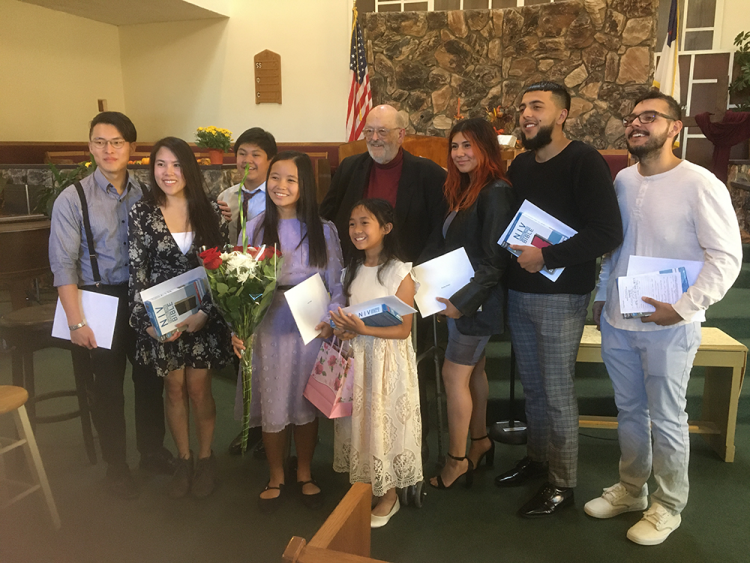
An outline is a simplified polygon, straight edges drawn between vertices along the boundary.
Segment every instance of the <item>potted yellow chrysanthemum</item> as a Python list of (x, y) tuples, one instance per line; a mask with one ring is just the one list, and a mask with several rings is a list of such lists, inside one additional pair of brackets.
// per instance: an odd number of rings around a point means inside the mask
[(208, 127), (199, 127), (196, 132), (196, 142), (197, 146), (208, 149), (210, 160), (212, 164), (223, 164), (223, 154), (231, 149), (232, 139), (232, 134), (230, 130), (210, 126)]

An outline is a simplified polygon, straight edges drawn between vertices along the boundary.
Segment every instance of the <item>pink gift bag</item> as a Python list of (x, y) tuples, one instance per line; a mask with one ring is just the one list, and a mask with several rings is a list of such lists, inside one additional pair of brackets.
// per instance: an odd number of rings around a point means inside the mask
[(328, 418), (335, 418), (351, 416), (352, 412), (353, 384), (353, 376), (354, 360), (351, 356), (351, 350), (343, 352), (344, 344), (335, 345), (336, 339), (331, 343), (325, 341), (321, 347), (303, 395)]

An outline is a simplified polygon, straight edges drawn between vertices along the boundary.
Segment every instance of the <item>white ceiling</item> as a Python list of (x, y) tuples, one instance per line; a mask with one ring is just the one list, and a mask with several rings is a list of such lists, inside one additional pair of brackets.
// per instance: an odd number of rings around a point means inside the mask
[(209, 9), (195, 5), (195, 1), (175, 0), (19, 0), (27, 3), (118, 26), (137, 24), (219, 18), (228, 17), (227, 3), (217, 2), (201, 2), (205, 4), (222, 5), (218, 7)]

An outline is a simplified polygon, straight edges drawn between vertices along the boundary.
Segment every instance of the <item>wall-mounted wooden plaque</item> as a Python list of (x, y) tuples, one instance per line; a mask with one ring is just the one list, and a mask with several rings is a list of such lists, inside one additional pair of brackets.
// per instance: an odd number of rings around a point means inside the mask
[(255, 100), (256, 104), (265, 103), (282, 103), (281, 80), (281, 62), (280, 55), (268, 50), (265, 50), (255, 55), (254, 59), (255, 75)]

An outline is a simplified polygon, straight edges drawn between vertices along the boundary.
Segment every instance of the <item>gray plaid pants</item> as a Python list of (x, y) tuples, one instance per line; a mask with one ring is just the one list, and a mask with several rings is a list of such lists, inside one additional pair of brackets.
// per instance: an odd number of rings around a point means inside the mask
[(532, 461), (549, 461), (549, 482), (560, 487), (576, 487), (577, 469), (579, 415), (574, 383), (576, 357), (583, 331), (590, 295), (562, 294), (532, 294), (510, 290), (509, 295), (509, 326), (519, 374), (524, 389), (527, 423), (527, 452)]

